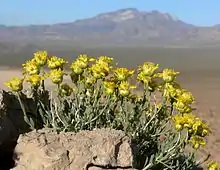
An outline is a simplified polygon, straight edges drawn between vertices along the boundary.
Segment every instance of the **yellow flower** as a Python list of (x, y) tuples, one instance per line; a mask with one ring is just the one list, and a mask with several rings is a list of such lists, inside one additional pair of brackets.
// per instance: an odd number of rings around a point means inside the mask
[(53, 69), (57, 69), (61, 68), (62, 69), (65, 63), (66, 65), (67, 61), (64, 60), (64, 59), (56, 57), (57, 56), (53, 56), (49, 58), (47, 62), (48, 66), (48, 68)]
[(144, 84), (148, 84), (152, 79), (152, 77), (144, 75), (143, 71), (142, 73), (141, 71), (137, 76), (137, 80), (144, 83)]
[(177, 101), (173, 103), (174, 107), (181, 113), (188, 113), (192, 111), (192, 108), (188, 105), (179, 100), (177, 100)]
[(73, 73), (77, 75), (79, 75), (83, 73), (84, 69), (83, 68), (85, 63), (82, 62), (78, 60), (74, 61), (71, 65), (71, 67), (70, 67)]
[(95, 60), (96, 59), (90, 58), (85, 54), (82, 54), (78, 56), (77, 60), (78, 60), (82, 62), (81, 67), (84, 69), (88, 67), (89, 62), (91, 62)]
[(89, 63), (89, 61), (93, 61), (93, 59), (90, 59), (86, 54), (82, 54), (80, 55), (79, 55), (77, 59), (73, 62), (72, 61), (71, 67), (70, 67), (72, 71), (74, 74), (78, 74), (79, 75), (83, 73), (84, 69), (86, 69), (88, 67)]
[(208, 170), (219, 170), (220, 168), (218, 164), (216, 164), (218, 163), (213, 161), (209, 163), (208, 166)]
[(59, 93), (62, 97), (69, 96), (72, 94), (73, 90), (68, 84), (65, 83), (61, 85), (59, 91)]
[(111, 95), (115, 92), (116, 86), (115, 82), (108, 81), (104, 81), (103, 83), (104, 87), (105, 90), (108, 95)]
[(62, 83), (64, 74), (64, 73), (65, 72), (60, 69), (53, 69), (52, 71), (51, 69), (49, 76), (52, 80), (52, 81), (54, 84), (58, 84)]
[(201, 137), (205, 137), (210, 131), (207, 125), (199, 118), (195, 116), (191, 113), (185, 113), (183, 114), (178, 114), (174, 116), (172, 118), (175, 124), (175, 128), (178, 130), (182, 130), (182, 128), (186, 128), (190, 134), (196, 136)]
[(19, 78), (15, 77), (16, 78), (13, 78), (9, 81), (5, 83), (6, 86), (12, 90), (12, 91), (17, 92), (21, 91), (23, 88), (23, 81), (24, 79), (23, 78)]
[(112, 68), (112, 66), (110, 66), (110, 64), (113, 60), (114, 59), (105, 56), (101, 56), (97, 61), (96, 59), (96, 63), (92, 65), (90, 69), (89, 70), (95, 79), (98, 79), (106, 77), (109, 73)]
[(133, 70), (129, 70), (126, 68), (118, 68), (114, 70), (114, 74), (116, 79), (119, 81), (126, 81), (129, 77), (133, 75), (135, 71)]
[(23, 64), (22, 65), (24, 71), (24, 74), (35, 75), (35, 74), (39, 74), (40, 72), (40, 66), (36, 63), (35, 59), (30, 60), (26, 61), (26, 62), (27, 63)]
[(39, 75), (35, 74), (36, 75), (31, 75), (26, 78), (26, 82), (28, 82), (34, 87), (39, 87), (40, 85), (42, 79), (43, 81), (43, 77)]
[(118, 68), (114, 70), (114, 74), (115, 78), (119, 81), (126, 81), (129, 77), (133, 75), (135, 71), (133, 70), (129, 70), (126, 68)]
[(177, 74), (178, 76), (179, 72), (176, 72), (172, 69), (164, 69), (162, 73), (163, 74), (160, 74), (162, 78), (166, 83), (170, 83), (173, 82), (176, 77)]
[(169, 98), (173, 98), (171, 99), (175, 98), (174, 99), (182, 93), (182, 92), (181, 88), (179, 84), (175, 83), (169, 84), (171, 83), (165, 83), (163, 90), (163, 96)]
[(156, 89), (157, 88), (159, 87), (159, 84), (157, 84), (156, 79), (152, 77), (144, 75), (144, 74), (145, 73), (141, 72), (137, 75), (137, 79), (140, 83), (141, 82), (145, 84), (145, 88), (146, 86), (150, 92), (154, 92)]
[(145, 76), (149, 76), (150, 77), (154, 75), (155, 71), (159, 68), (159, 64), (155, 64), (152, 62), (145, 62), (141, 67), (140, 65), (138, 70)]
[(208, 127), (203, 121), (198, 118), (196, 118), (194, 123), (192, 127), (193, 132), (194, 134), (199, 136), (204, 137), (209, 133), (209, 128)]
[(178, 114), (173, 117), (173, 118), (175, 125), (176, 129), (179, 130), (181, 129), (182, 131), (182, 128), (186, 128), (188, 129), (192, 127), (194, 123), (195, 119), (195, 116), (193, 114), (189, 113), (185, 113), (182, 115)]
[(210, 130), (208, 128), (207, 126), (207, 128), (203, 128), (202, 133), (201, 131), (201, 136), (204, 137), (210, 133)]
[(130, 90), (136, 88), (136, 86), (134, 86), (130, 85), (130, 83), (126, 81), (124, 81), (120, 83), (118, 88), (119, 90), (119, 94), (124, 97), (125, 97), (129, 96), (130, 92)]
[(195, 100), (192, 94), (192, 93), (189, 92), (185, 90), (182, 90), (180, 94), (178, 96), (178, 100), (179, 100), (186, 104), (192, 104)]
[(177, 131), (181, 131), (183, 128), (184, 127), (180, 124), (176, 124), (175, 127)]
[(45, 51), (39, 51), (35, 53), (34, 54), (34, 58), (37, 64), (37, 65), (41, 66), (44, 66), (47, 62), (47, 52)]
[(206, 144), (206, 142), (204, 138), (196, 136), (192, 136), (189, 141), (192, 145), (195, 150), (196, 148), (196, 150), (200, 148), (200, 146), (205, 146)]
[(110, 62), (111, 64), (113, 60), (114, 59), (106, 56), (100, 56), (97, 62), (102, 63), (102, 62), (110, 64)]
[(92, 65), (91, 68), (91, 72), (94, 77), (94, 78), (99, 79), (105, 77), (109, 74), (111, 68), (108, 63), (104, 62), (100, 63), (97, 63)]

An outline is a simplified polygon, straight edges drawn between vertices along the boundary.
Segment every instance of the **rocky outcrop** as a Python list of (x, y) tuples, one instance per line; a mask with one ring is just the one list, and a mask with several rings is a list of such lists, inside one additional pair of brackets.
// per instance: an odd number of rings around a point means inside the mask
[(22, 133), (28, 131), (28, 128), (23, 118), (23, 114), (21, 110), (20, 106), (17, 100), (13, 94), (5, 91), (4, 90), (0, 90), (0, 170), (7, 170), (12, 167), (13, 167), (13, 163), (14, 164), (12, 159), (14, 147), (15, 147), (17, 139), (20, 133)]
[(108, 129), (98, 129), (91, 131), (83, 131), (76, 133), (68, 132), (59, 134), (51, 129), (43, 129), (38, 131), (34, 131), (21, 135), (18, 140), (18, 143), (15, 149), (16, 166), (12, 170), (90, 170), (113, 169), (132, 169), (133, 153), (130, 139), (121, 131), (112, 130)]

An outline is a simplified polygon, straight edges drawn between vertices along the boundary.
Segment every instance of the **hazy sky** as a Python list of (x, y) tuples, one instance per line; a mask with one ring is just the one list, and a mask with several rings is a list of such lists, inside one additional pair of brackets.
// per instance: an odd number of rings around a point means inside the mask
[(43, 24), (48, 23), (48, 24), (60, 22), (74, 21), (75, 20), (93, 16), (99, 13), (111, 11), (123, 8), (133, 7), (143, 11), (158, 10), (162, 12), (168, 12), (173, 15), (184, 21), (198, 25), (207, 25), (220, 24), (220, 0), (0, 0), (0, 24), (15, 25), (38, 24)]

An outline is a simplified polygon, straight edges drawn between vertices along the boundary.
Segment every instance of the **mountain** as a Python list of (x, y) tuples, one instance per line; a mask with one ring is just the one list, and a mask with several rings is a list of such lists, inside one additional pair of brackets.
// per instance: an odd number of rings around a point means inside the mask
[(73, 42), (81, 44), (112, 45), (163, 45), (172, 44), (176, 45), (187, 44), (197, 44), (204, 45), (202, 44), (213, 45), (220, 44), (220, 25), (205, 27), (198, 26), (186, 23), (175, 17), (167, 13), (163, 13), (155, 10), (150, 12), (140, 11), (134, 8), (127, 8), (111, 12), (99, 14), (99, 15), (86, 19), (78, 20), (68, 23), (61, 23), (50, 25), (40, 25), (18, 26), (10, 26), (0, 25), (0, 41), (31, 40), (70, 40)]

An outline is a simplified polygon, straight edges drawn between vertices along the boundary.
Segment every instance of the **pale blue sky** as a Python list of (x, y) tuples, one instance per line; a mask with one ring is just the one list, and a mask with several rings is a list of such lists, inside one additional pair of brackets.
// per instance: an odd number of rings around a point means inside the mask
[(145, 11), (158, 10), (162, 12), (168, 12), (171, 14), (176, 16), (184, 21), (198, 25), (207, 25), (220, 24), (220, 0), (0, 0), (0, 24), (12, 25), (16, 25), (39, 24), (65, 22), (73, 21), (79, 19), (90, 17), (102, 12), (106, 12), (124, 8), (132, 7), (141, 10)]

